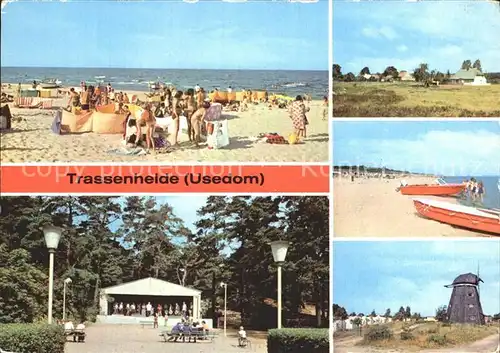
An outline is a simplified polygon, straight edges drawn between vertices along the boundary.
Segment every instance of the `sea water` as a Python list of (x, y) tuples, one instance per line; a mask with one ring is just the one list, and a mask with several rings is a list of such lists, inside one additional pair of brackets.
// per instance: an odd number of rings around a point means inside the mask
[(485, 193), (484, 198), (482, 202), (480, 200), (474, 201), (465, 197), (460, 197), (459, 200), (460, 203), (465, 205), (478, 207), (489, 208), (500, 208), (500, 176), (462, 176), (460, 177), (446, 177), (444, 178), (447, 183), (461, 183), (465, 180), (468, 180), (473, 177), (479, 182), (483, 182), (485, 189)]
[(19, 83), (28, 84), (35, 80), (39, 81), (48, 78), (53, 78), (62, 81), (62, 86), (80, 86), (80, 82), (84, 81), (90, 85), (100, 81), (106, 84), (111, 83), (114, 88), (118, 90), (149, 91), (148, 83), (157, 81), (176, 86), (180, 90), (185, 90), (198, 84), (208, 92), (218, 88), (224, 92), (230, 85), (234, 91), (243, 89), (262, 90), (288, 95), (293, 97), (297, 95), (310, 94), (316, 99), (320, 99), (328, 93), (328, 71), (299, 71), (277, 70), (203, 70), (181, 69), (147, 69), (115, 68), (67, 68), (1, 67), (1, 83)]

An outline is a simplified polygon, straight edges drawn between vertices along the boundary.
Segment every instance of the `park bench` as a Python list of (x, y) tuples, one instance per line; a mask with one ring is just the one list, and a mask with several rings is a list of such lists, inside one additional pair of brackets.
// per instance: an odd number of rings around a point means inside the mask
[(66, 337), (71, 337), (73, 338), (73, 342), (84, 342), (85, 340), (86, 335), (84, 330), (80, 329), (74, 329), (70, 330), (65, 330), (65, 333)]
[(208, 334), (201, 331), (194, 331), (187, 333), (173, 333), (166, 331), (164, 331), (159, 334), (164, 338), (164, 342), (178, 342), (181, 338), (183, 343), (187, 342), (186, 341), (196, 343), (199, 340), (208, 340), (213, 341), (215, 335), (208, 333)]
[(140, 321), (139, 323), (142, 327), (143, 329), (146, 326), (153, 326), (154, 324), (154, 322), (152, 321)]

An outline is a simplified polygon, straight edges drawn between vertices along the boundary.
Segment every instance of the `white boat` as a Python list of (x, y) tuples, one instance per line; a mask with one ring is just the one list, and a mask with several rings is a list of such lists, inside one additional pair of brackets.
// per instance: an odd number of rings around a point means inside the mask
[(60, 88), (61, 86), (62, 81), (55, 79), (46, 79), (41, 82), (40, 81), (39, 86), (43, 89), (49, 89)]

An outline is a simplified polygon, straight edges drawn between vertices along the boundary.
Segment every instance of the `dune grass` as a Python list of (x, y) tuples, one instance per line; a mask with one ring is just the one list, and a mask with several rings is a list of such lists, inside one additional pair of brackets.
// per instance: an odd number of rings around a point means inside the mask
[(480, 86), (461, 86), (453, 85), (425, 87), (415, 83), (356, 83), (334, 82), (333, 117), (500, 117), (500, 85)]
[(408, 324), (401, 326), (397, 326), (390, 324), (373, 326), (367, 329), (364, 333), (363, 340), (358, 343), (362, 346), (369, 346), (387, 349), (405, 349), (410, 351), (414, 350), (447, 348), (452, 347), (458, 347), (473, 343), (484, 338), (497, 333), (499, 328), (498, 323), (494, 325), (475, 326), (469, 325), (450, 325), (434, 322), (430, 322), (417, 325), (412, 325)]

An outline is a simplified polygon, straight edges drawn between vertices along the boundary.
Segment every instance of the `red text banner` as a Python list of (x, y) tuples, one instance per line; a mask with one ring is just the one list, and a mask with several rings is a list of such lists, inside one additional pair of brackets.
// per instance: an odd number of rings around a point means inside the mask
[(75, 194), (96, 193), (236, 193), (329, 193), (330, 169), (329, 165), (319, 166), (254, 166), (228, 165), (210, 166), (206, 165), (192, 166), (149, 166), (135, 165), (131, 166), (117, 165), (106, 166), (102, 165), (83, 166), (25, 165), (23, 166), (3, 166), (0, 171), (1, 188), (2, 194), (43, 193)]

